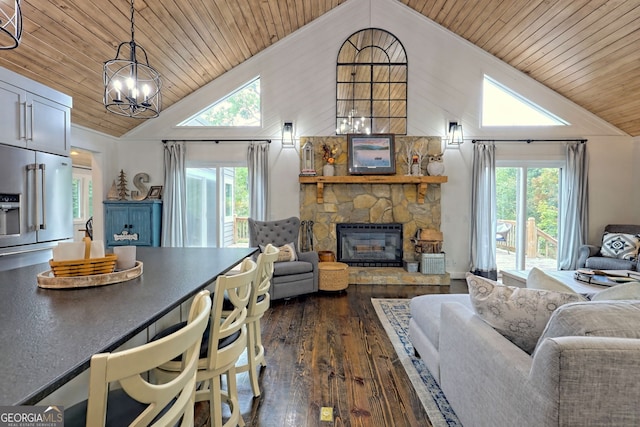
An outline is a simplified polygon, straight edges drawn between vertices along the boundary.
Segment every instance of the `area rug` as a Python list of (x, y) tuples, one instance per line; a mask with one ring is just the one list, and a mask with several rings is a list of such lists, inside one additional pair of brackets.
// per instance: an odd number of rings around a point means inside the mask
[(410, 299), (380, 299), (372, 298), (372, 302), (377, 314), (395, 349), (397, 354), (409, 377), (417, 394), (421, 401), (430, 420), (434, 427), (453, 426), (462, 426), (439, 386), (420, 358), (415, 358), (413, 347), (409, 339), (408, 329), (410, 316), (409, 305)]

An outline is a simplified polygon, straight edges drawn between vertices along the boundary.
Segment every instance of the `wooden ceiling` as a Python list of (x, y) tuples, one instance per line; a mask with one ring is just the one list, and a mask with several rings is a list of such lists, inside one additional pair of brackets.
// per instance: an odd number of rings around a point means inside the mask
[[(615, 0), (391, 0), (405, 4), (523, 72), (633, 136), (640, 135), (640, 50), (640, 1)], [(163, 77), (163, 110), (247, 59), (347, 0), (135, 0), (135, 40), (149, 52), (150, 61)], [(69, 0), (35, 1), (24, 0), (22, 6), (25, 18), (23, 42), (16, 50), (0, 51), (0, 65), (73, 96), (72, 123), (119, 137), (139, 124), (139, 120), (120, 117), (106, 112), (102, 103), (102, 63), (114, 56), (117, 44), (130, 38), (130, 3), (126, 0)], [(14, 0), (0, 0), (0, 8), (9, 10)]]

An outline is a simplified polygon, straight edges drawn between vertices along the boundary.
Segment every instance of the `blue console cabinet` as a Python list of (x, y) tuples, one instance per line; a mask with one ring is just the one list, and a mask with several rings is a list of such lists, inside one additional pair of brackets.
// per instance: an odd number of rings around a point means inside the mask
[(144, 200), (142, 201), (104, 201), (105, 213), (105, 238), (107, 247), (128, 245), (145, 246), (160, 246), (161, 232), (161, 224), (162, 200)]

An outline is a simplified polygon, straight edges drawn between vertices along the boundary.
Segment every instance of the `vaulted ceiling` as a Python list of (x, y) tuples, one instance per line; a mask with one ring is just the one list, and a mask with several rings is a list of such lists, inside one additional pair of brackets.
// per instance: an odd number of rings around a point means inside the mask
[[(405, 4), (633, 136), (640, 136), (640, 1), (614, 0), (390, 0)], [(163, 109), (168, 107), (262, 50), (348, 0), (136, 0), (135, 5), (135, 40), (149, 52), (150, 61), (163, 77)], [(24, 18), (24, 34), (22, 43), (16, 50), (0, 51), (0, 65), (72, 96), (74, 103), (72, 123), (119, 137), (139, 124), (139, 120), (120, 117), (106, 112), (102, 103), (102, 63), (113, 56), (118, 43), (130, 40), (130, 3), (126, 0), (69, 0), (27, 1), (22, 3)], [(14, 0), (0, 0), (0, 8), (9, 10)]]

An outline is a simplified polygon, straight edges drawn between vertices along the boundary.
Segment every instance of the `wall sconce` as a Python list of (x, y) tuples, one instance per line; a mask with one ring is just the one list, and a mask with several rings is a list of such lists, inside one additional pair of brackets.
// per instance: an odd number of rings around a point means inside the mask
[(447, 145), (450, 146), (456, 145), (460, 145), (464, 142), (463, 135), (462, 124), (456, 121), (448, 121), (447, 138)]
[(293, 148), (295, 147), (293, 122), (284, 122), (282, 130), (282, 147)]

